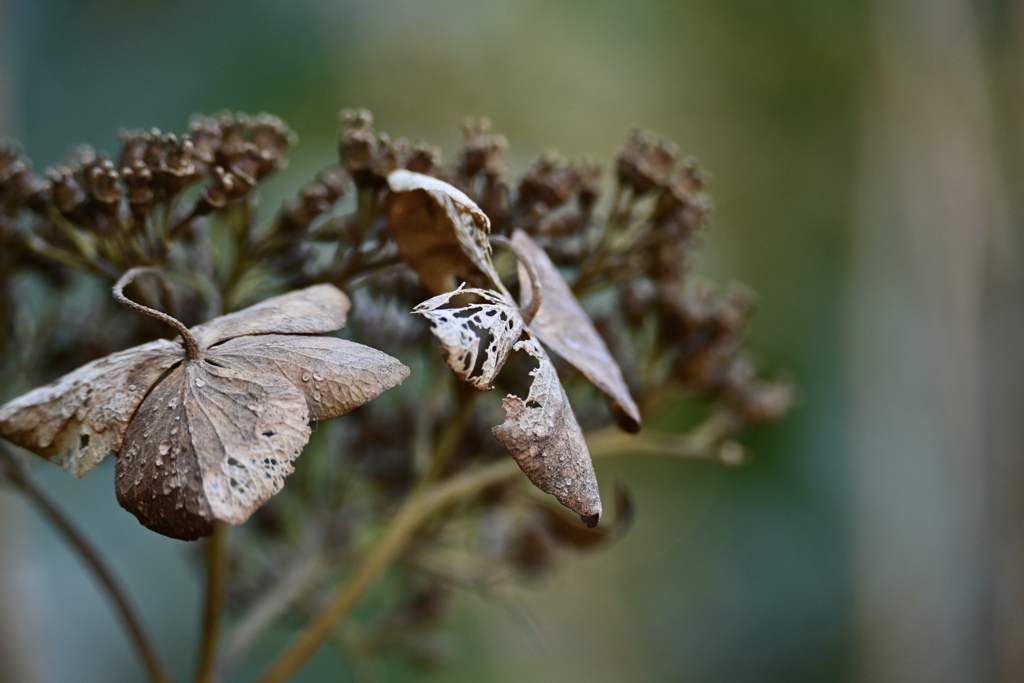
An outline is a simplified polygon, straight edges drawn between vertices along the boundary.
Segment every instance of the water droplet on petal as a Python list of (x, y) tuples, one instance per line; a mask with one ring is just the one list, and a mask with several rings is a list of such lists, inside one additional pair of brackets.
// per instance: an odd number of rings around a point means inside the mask
[(301, 380), (304, 382), (308, 382), (310, 379), (310, 375), (305, 373), (301, 376)]
[(161, 455), (165, 455), (169, 453), (171, 449), (172, 444), (168, 441), (164, 441), (159, 444), (158, 449), (158, 453)]
[(195, 386), (198, 388), (203, 388), (206, 384), (204, 380), (198, 377), (195, 381)]
[(313, 376), (314, 381), (319, 382), (320, 382), (324, 380), (324, 376), (318, 373), (314, 373)]
[(128, 391), (130, 392), (134, 392), (138, 389), (137, 385), (133, 384), (132, 384), (128, 386)]

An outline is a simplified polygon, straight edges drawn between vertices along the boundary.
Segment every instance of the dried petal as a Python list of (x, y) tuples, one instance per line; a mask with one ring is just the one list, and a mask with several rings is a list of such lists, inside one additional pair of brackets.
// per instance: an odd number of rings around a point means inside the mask
[[(504, 365), (515, 343), (519, 340), (525, 325), (516, 307), (504, 298), (491, 291), (461, 287), (454, 291), (434, 297), (418, 305), (412, 312), (422, 315), (432, 323), (432, 332), (439, 339), (444, 359), (461, 380), (482, 391), (491, 389), (493, 381)], [(451, 307), (452, 297), (474, 295), (484, 301)]]
[(452, 290), (462, 281), (478, 282), (484, 275), (483, 284), (498, 291), (505, 292), (491, 261), (491, 249), (488, 240), (491, 222), (470, 198), (449, 184), (429, 176), (405, 170), (396, 170), (388, 175), (389, 188), (388, 217), (391, 233), (403, 257), (418, 274), (425, 287), (437, 295)]
[(350, 303), (348, 297), (334, 286), (325, 284), (313, 286), (268, 299), (240, 311), (219, 317), (190, 329), (200, 345), (209, 347), (228, 339), (245, 335), (260, 334), (319, 334), (338, 330), (345, 326)]
[(65, 466), (76, 477), (81, 477), (96, 466), (110, 452), (118, 452), (130, 421), (149, 389), (165, 370), (185, 357), (181, 345), (165, 340), (159, 340), (113, 354), (89, 363), (45, 386), (37, 388), (0, 407), (0, 436), (18, 445)]
[(0, 434), (44, 456), (56, 458), (70, 451), (67, 465), (80, 477), (110, 452), (119, 454), (116, 485), (118, 500), (146, 526), (168, 536), (190, 540), (210, 533), (214, 519), (240, 524), (281, 487), (310, 435), (309, 420), (337, 417), (405, 380), (409, 369), (378, 350), (336, 338), (304, 336), (344, 326), (349, 299), (332, 285), (320, 285), (277, 297), (186, 331), (176, 320), (125, 300), (119, 291), (131, 276), (129, 271), (115, 289), (115, 296), (132, 307), (176, 325), (187, 343), (158, 340), (90, 363), (47, 387), (40, 388), (0, 408)]
[(260, 335), (230, 340), (212, 350), (210, 357), (217, 362), (230, 362), (232, 367), (245, 368), (252, 372), (269, 367), (288, 379), (299, 389), (307, 401), (310, 419), (317, 420), (338, 417), (374, 399), (384, 391), (401, 383), (409, 374), (409, 369), (394, 358), (376, 349), (350, 341), (330, 337), (282, 335)]
[[(607, 396), (618, 424), (626, 431), (635, 432), (640, 430), (640, 417), (638, 408), (631, 396), (619, 366), (588, 316), (581, 307), (556, 267), (541, 247), (523, 231), (515, 230), (511, 240), (521, 254), (527, 257), (536, 270), (542, 294), (540, 307), (528, 327), (542, 342), (575, 367)], [(529, 276), (526, 264), (519, 263), (519, 276), (522, 286), (523, 309), (529, 305), (530, 288), (526, 286)]]
[(553, 495), (561, 503), (579, 514), (588, 526), (596, 526), (602, 511), (596, 476), (584, 438), (551, 361), (534, 338), (516, 343), (514, 350), (523, 350), (540, 363), (531, 373), (534, 378), (526, 400), (511, 394), (502, 400), (507, 420), (492, 429), (495, 436), (513, 457), (527, 476), (540, 490)]
[(116, 490), (119, 503), (147, 527), (162, 534), (188, 541), (210, 533), (215, 518), (235, 524), (244, 522), (254, 510), (279, 490), (310, 435), (306, 402), (295, 386), (271, 370), (256, 374), (200, 361), (185, 361), (151, 392), (130, 424), (116, 468)]

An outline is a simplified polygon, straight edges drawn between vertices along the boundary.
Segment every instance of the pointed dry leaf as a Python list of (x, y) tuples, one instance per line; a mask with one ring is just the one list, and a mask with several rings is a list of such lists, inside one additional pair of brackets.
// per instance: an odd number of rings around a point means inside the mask
[[(555, 265), (540, 246), (521, 230), (515, 230), (511, 240), (521, 254), (529, 258), (539, 278), (542, 295), (539, 309), (528, 327), (542, 342), (575, 367), (608, 397), (618, 424), (627, 431), (635, 432), (640, 430), (640, 415), (619, 367), (603, 340), (576, 299)], [(519, 263), (519, 276), (521, 284), (528, 282), (529, 276), (526, 264)], [(524, 284), (522, 288), (523, 309), (529, 305), (530, 289)]]
[[(503, 367), (515, 343), (519, 340), (524, 328), (523, 321), (516, 307), (500, 295), (487, 290), (460, 287), (454, 291), (434, 297), (417, 305), (413, 312), (422, 315), (431, 322), (433, 334), (438, 338), (444, 359), (460, 379), (481, 391), (490, 390), (494, 379)], [(482, 300), (458, 306), (451, 306), (451, 300), (458, 296), (472, 296)]]
[(540, 490), (553, 495), (561, 503), (579, 514), (588, 526), (596, 525), (601, 515), (601, 504), (596, 476), (584, 438), (551, 361), (535, 339), (531, 338), (515, 344), (514, 350), (523, 350), (538, 361), (539, 366), (530, 373), (534, 378), (526, 400), (511, 394), (502, 400), (507, 419), (491, 431), (513, 457), (527, 476)]
[(479, 280), (479, 274), (485, 275), (486, 284), (502, 292), (503, 287), (491, 261), (491, 248), (488, 240), (490, 220), (469, 197), (449, 184), (429, 176), (405, 170), (397, 170), (388, 175), (389, 193), (387, 212), (391, 233), (403, 257), (417, 273), (426, 288), (436, 294), (452, 291), (458, 282)]
[(308, 420), (334, 418), (371, 399), (407, 378), (408, 368), (380, 351), (341, 339), (301, 335), (334, 330), (343, 325), (349, 299), (332, 285), (320, 285), (275, 298), (193, 328), (188, 334), (200, 340), (196, 357), (188, 357), (182, 343), (158, 341), (108, 356), (0, 407), (0, 435), (51, 459), (69, 453), (66, 463), (78, 477), (93, 467), (110, 451), (119, 454), (115, 481), (119, 502), (147, 526), (173, 538), (192, 539), (210, 532), (214, 519), (240, 524), (279, 489), (310, 435)]

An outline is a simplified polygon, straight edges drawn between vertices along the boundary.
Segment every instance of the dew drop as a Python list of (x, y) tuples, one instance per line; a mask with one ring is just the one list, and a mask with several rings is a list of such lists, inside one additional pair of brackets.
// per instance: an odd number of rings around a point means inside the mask
[(559, 462), (564, 462), (565, 460), (565, 456), (563, 455), (558, 457)]
[(572, 478), (566, 478), (565, 481), (565, 486), (571, 486), (573, 482)]
[(203, 388), (206, 384), (204, 380), (198, 377), (195, 381), (195, 386), (198, 388)]
[(164, 441), (159, 444), (158, 449), (158, 453), (161, 455), (166, 455), (170, 452), (172, 444), (168, 441)]
[(301, 377), (302, 382), (309, 382), (311, 378), (309, 374), (304, 373)]
[(320, 382), (324, 380), (324, 376), (318, 373), (314, 373), (313, 376), (314, 381), (319, 382)]
[(130, 392), (134, 392), (138, 389), (137, 385), (133, 384), (132, 384), (128, 386), (128, 391)]
[(318, 402), (321, 401), (322, 396), (320, 392), (318, 391), (317, 391), (313, 393), (313, 396), (314, 400)]

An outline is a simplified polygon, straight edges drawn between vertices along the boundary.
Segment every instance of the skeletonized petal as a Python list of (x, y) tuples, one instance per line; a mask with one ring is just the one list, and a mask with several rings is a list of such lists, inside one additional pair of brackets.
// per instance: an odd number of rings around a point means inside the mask
[[(439, 341), (444, 359), (459, 378), (481, 391), (491, 389), (493, 381), (504, 365), (513, 347), (523, 332), (524, 324), (517, 308), (501, 296), (487, 290), (460, 287), (454, 291), (434, 297), (417, 305), (413, 312), (422, 315), (432, 323), (432, 332)], [(451, 306), (451, 299), (457, 296), (477, 297), (482, 300), (457, 306)]]
[(149, 389), (167, 369), (184, 357), (184, 351), (180, 344), (165, 340), (159, 340), (113, 354), (89, 363), (45, 386), (32, 390), (0, 407), (0, 436), (51, 460), (61, 463), (77, 478), (92, 470), (109, 452), (119, 453), (130, 420)]

